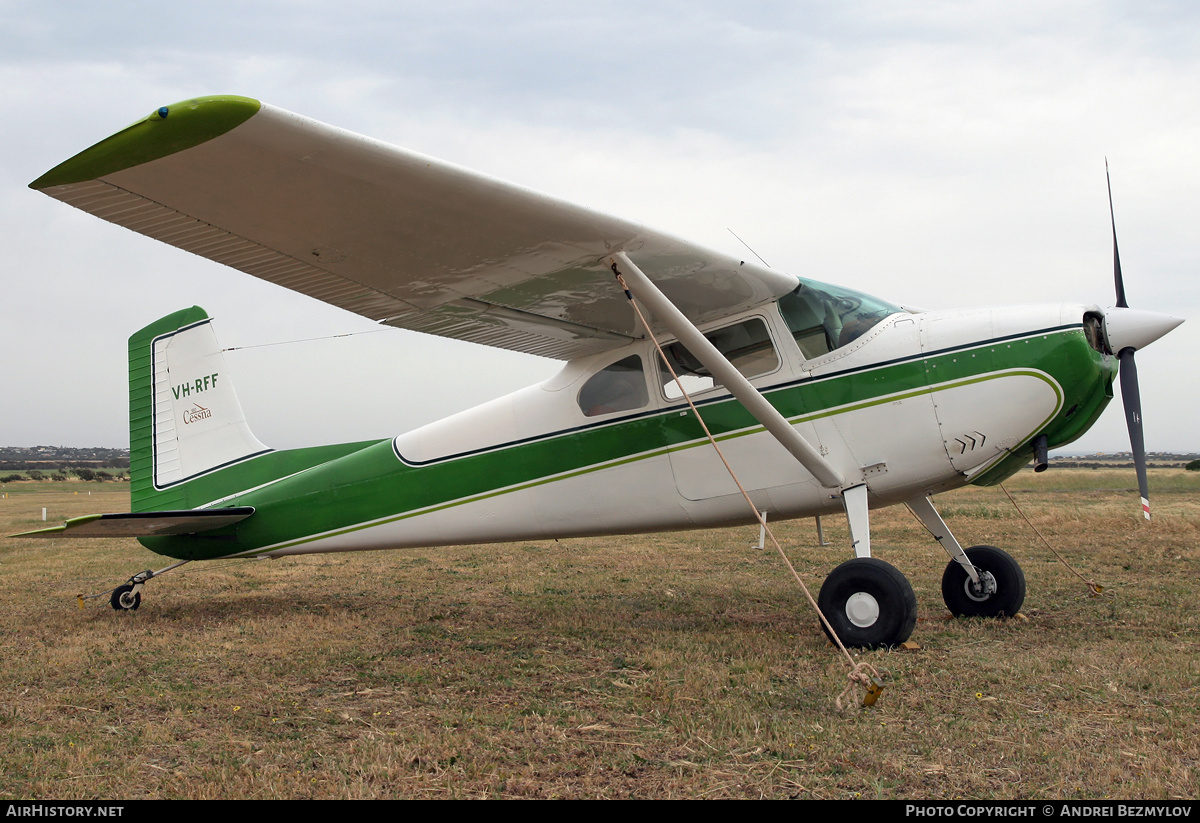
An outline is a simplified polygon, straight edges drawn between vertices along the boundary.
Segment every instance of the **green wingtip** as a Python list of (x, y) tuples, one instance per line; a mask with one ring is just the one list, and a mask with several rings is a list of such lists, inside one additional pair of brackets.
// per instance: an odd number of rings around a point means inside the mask
[(224, 134), (247, 120), (261, 109), (261, 102), (250, 98), (225, 95), (196, 98), (163, 107), (60, 164), (31, 183), (30, 188), (37, 190), (91, 180), (183, 151)]

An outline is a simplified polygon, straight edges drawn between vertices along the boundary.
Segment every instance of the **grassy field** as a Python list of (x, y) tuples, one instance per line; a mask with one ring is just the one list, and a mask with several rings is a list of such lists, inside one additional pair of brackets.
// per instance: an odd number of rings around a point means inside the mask
[[(150, 584), (137, 613), (115, 613), (103, 597), (78, 608), (75, 595), (105, 592), (134, 572), (168, 563), (129, 540), (40, 541), (0, 537), (0, 573), (8, 586), (0, 636), (0, 797), (13, 798), (769, 797), (774, 798), (1195, 798), (1200, 780), (1200, 627), (1195, 580), (1200, 569), (1200, 473), (1161, 469), (1151, 473), (1156, 522), (1140, 523), (1132, 472), (1104, 470), (1021, 473), (1007, 487), (1042, 533), (1106, 593), (1095, 598), (1043, 548), (1000, 489), (965, 489), (938, 499), (961, 542), (999, 544), (1021, 560), (1030, 588), (1022, 616), (1006, 621), (950, 620), (939, 595), (945, 555), (903, 507), (874, 513), (874, 552), (909, 575), (920, 603), (915, 650), (860, 654), (883, 673), (888, 686), (873, 709), (835, 710), (848, 666), (822, 636), (806, 602), (774, 553), (753, 548), (755, 529), (190, 565)], [(14, 484), (0, 502), (0, 534), (38, 528), (46, 506), (50, 520), (128, 507), (124, 485), (91, 483), (91, 495), (51, 484)], [(830, 518), (825, 530), (834, 547), (817, 548), (812, 520), (779, 525), (779, 535), (814, 594), (825, 574), (848, 556), (844, 522)]]

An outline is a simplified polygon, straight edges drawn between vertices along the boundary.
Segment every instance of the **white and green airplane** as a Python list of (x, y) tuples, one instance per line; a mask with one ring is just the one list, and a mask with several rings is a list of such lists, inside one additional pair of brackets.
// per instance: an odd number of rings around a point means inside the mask
[[(432, 546), (687, 529), (754, 523), (756, 518), (700, 427), (699, 412), (758, 510), (774, 520), (846, 512), (855, 556), (828, 575), (818, 599), (835, 632), (849, 645), (880, 646), (907, 640), (915, 624), (915, 595), (899, 570), (871, 556), (869, 509), (907, 503), (951, 556), (942, 581), (945, 603), (955, 615), (1013, 616), (1023, 604), (1026, 583), (1019, 565), (998, 547), (961, 548), (935, 509), (931, 496), (968, 484), (995, 484), (1089, 429), (1108, 403), (1119, 367), (1147, 517), (1142, 425), (1132, 354), (1183, 321), (1126, 307), (1118, 262), (1116, 307), (1064, 304), (921, 312), (718, 253), (665, 234), (241, 97), (217, 95), (164, 107), (47, 172), (30, 187), (112, 222), (385, 324), (564, 360), (562, 371), (541, 383), (390, 439), (288, 450), (268, 449), (248, 427), (206, 311), (188, 307), (148, 325), (129, 339), (132, 512), (80, 518), (36, 535), (136, 536), (149, 550), (181, 561)], [(137, 609), (145, 582), (178, 564), (137, 574), (111, 594), (115, 609)], [(650, 335), (634, 307), (649, 317)]]

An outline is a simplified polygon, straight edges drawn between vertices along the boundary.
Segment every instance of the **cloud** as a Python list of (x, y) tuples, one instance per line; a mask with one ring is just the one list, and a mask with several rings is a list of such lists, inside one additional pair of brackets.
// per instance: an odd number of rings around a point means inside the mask
[[(733, 229), (776, 267), (928, 308), (1042, 301), (1111, 302), (1111, 253), (1102, 163), (1110, 157), (1127, 288), (1136, 306), (1195, 317), (1200, 134), (1198, 12), (1188, 3), (1149, 3), (1127, 8), (1089, 3), (561, 4), (210, 3), (200, 7), (128, 2), (104, 5), (7, 3), (0, 8), (0, 141), (6, 296), (0, 316), (8, 341), (3, 376), (20, 406), (5, 417), (5, 441), (114, 445), (124, 443), (124, 337), (156, 316), (196, 302), (210, 309), (226, 342), (288, 340), (365, 328), (362, 320), (84, 216), (23, 187), (43, 171), (160, 105), (206, 93), (237, 92), (734, 252), (748, 254), (726, 229)], [(398, 333), (231, 354), (232, 368), (245, 369), (250, 420), (272, 446), (388, 434), (535, 379), (554, 367), (542, 361)], [(1200, 327), (1192, 321), (1139, 356), (1150, 448), (1196, 449), (1189, 410), (1198, 400), (1196, 382), (1178, 376), (1194, 369)], [(1079, 447), (1117, 451), (1126, 441), (1119, 415), (1112, 412)], [(288, 409), (312, 401), (321, 411), (306, 420), (284, 420), (273, 404), (282, 396)], [(399, 402), (386, 384), (421, 388), (418, 401)]]

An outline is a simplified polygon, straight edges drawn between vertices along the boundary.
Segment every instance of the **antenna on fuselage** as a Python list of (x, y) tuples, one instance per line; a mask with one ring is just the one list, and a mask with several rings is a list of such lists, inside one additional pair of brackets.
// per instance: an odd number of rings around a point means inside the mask
[(752, 248), (739, 236), (730, 228), (726, 229), (753, 254), (768, 268), (771, 268), (769, 264)]

